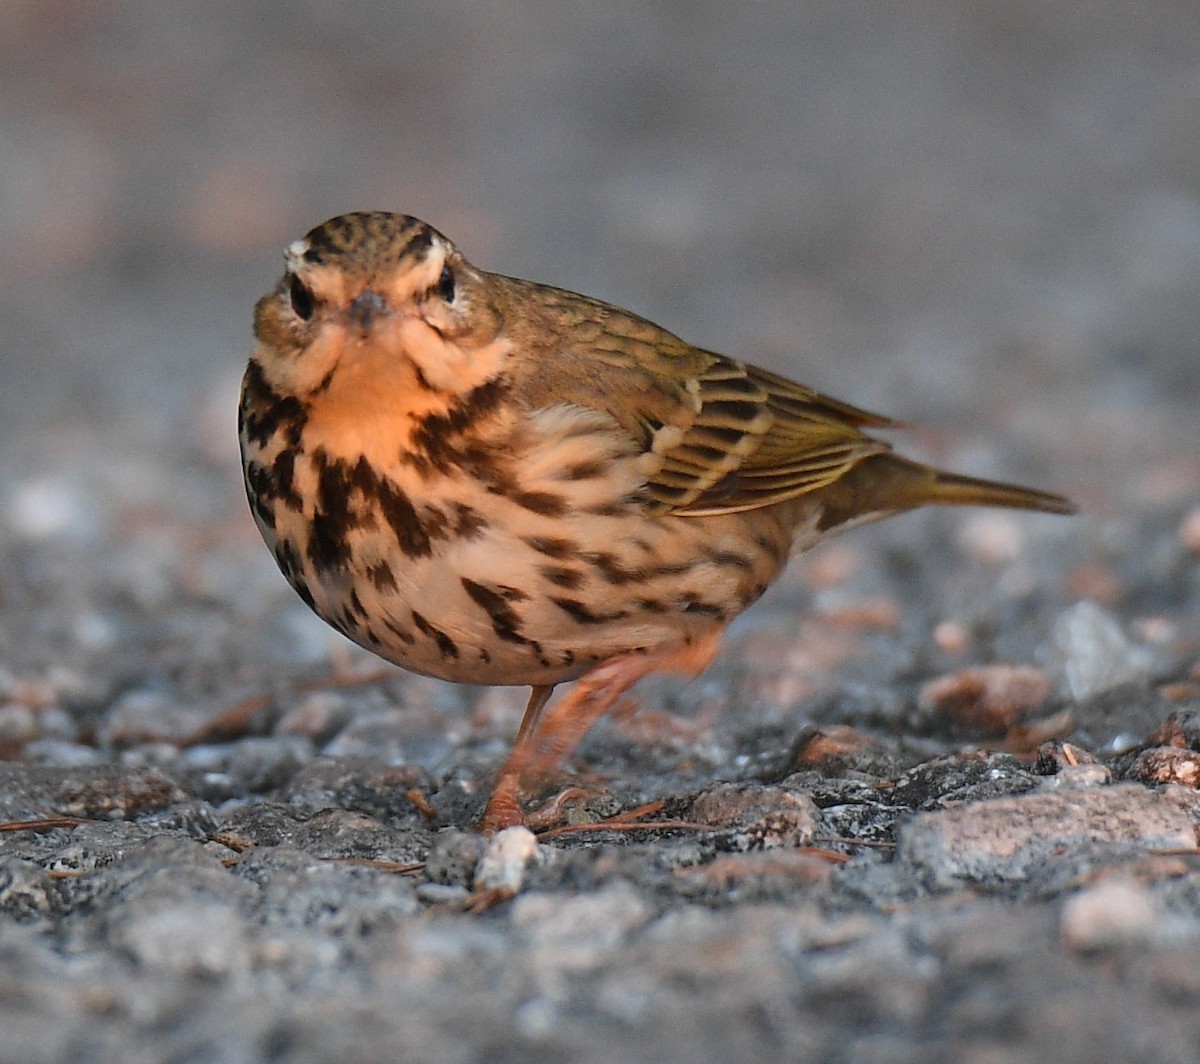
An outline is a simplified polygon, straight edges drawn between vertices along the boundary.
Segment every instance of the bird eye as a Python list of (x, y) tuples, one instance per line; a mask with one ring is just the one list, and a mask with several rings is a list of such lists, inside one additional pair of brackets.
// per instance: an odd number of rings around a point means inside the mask
[(436, 287), (437, 294), (445, 303), (453, 303), (455, 296), (455, 277), (450, 267), (445, 265), (439, 277)]
[(291, 274), (288, 281), (289, 295), (293, 312), (303, 321), (307, 321), (312, 318), (315, 307), (314, 298), (311, 291), (295, 274)]

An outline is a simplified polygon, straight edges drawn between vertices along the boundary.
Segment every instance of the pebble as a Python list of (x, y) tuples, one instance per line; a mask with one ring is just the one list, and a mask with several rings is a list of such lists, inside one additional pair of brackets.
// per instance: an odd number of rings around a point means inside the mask
[(939, 649), (952, 654), (961, 654), (969, 648), (971, 641), (970, 631), (960, 622), (951, 620), (945, 620), (938, 623), (933, 630), (932, 639)]
[(94, 747), (64, 740), (52, 739), (42, 739), (30, 742), (23, 748), (23, 758), (27, 763), (37, 765), (51, 765), (67, 767), (100, 764), (104, 759), (104, 755)]
[(1076, 790), (1109, 785), (1112, 781), (1112, 772), (1107, 766), (1095, 762), (1064, 766), (1054, 775), (1047, 778), (1043, 787), (1047, 790)]
[(1157, 916), (1154, 904), (1146, 888), (1132, 878), (1113, 875), (1067, 899), (1061, 913), (1061, 934), (1064, 942), (1072, 948), (1083, 951), (1093, 951), (1145, 942), (1154, 932)]
[(809, 844), (820, 821), (820, 814), (812, 800), (807, 795), (779, 786), (767, 786), (752, 784), (722, 784), (698, 796), (693, 803), (690, 815), (693, 820), (719, 828), (726, 833), (722, 847), (738, 852), (799, 847)]
[(1089, 698), (1119, 686), (1145, 677), (1149, 663), (1146, 652), (1129, 641), (1113, 613), (1086, 599), (1063, 612), (1053, 627), (1052, 642), (1059, 655), (1063, 674), (1071, 694), (1078, 699)]
[(968, 669), (935, 678), (922, 686), (918, 697), (924, 705), (953, 720), (959, 726), (1001, 733), (1019, 718), (1043, 705), (1050, 693), (1050, 682), (1041, 670), (1030, 666), (991, 664)]
[(1200, 752), (1174, 746), (1160, 746), (1145, 750), (1138, 754), (1128, 771), (1129, 778), (1152, 784), (1172, 783), (1195, 789), (1200, 788)]
[(49, 706), (39, 711), (37, 717), (39, 737), (43, 739), (68, 741), (76, 739), (80, 732), (80, 725), (76, 718), (59, 706)]
[(1015, 797), (998, 798), (916, 815), (898, 830), (897, 857), (936, 888), (949, 889), (971, 882), (1010, 882), (1029, 878), (1047, 861), (1062, 860), (1068, 853), (1105, 844), (1121, 850), (1188, 849), (1195, 847), (1194, 813), (1200, 809), (1200, 798), (1180, 787), (1155, 792), (1132, 784), (1052, 792), (1040, 791)]
[(173, 771), (201, 789), (201, 796), (210, 800), (220, 800), (250, 793), (258, 793), (283, 786), (314, 759), (315, 753), (311, 741), (301, 736), (251, 737), (234, 743), (197, 745), (184, 751), (172, 767)]
[(152, 689), (133, 689), (119, 696), (108, 709), (98, 730), (100, 742), (104, 745), (125, 746), (148, 741), (180, 742), (197, 732), (206, 722), (211, 713), (209, 708), (197, 704), (184, 705), (169, 692)]
[(454, 829), (448, 829), (438, 833), (426, 858), (425, 874), (431, 882), (447, 885), (463, 886), (471, 882), (485, 847), (483, 838), (475, 833)]
[(411, 723), (401, 709), (388, 708), (359, 712), (324, 748), (323, 752), (333, 757), (369, 757), (389, 765), (401, 765), (409, 761), (408, 744), (411, 734)]
[(455, 907), (465, 904), (470, 897), (470, 891), (463, 885), (433, 882), (426, 882), (418, 885), (415, 890), (416, 896), (421, 902), (431, 905), (439, 905)]
[(148, 901), (140, 904), (118, 925), (113, 934), (114, 943), (142, 965), (190, 975), (212, 977), (248, 970), (251, 964), (251, 935), (236, 903), (214, 897), (182, 900), (171, 902)]
[(330, 738), (346, 725), (353, 715), (350, 701), (340, 693), (318, 691), (308, 694), (284, 713), (275, 728), (276, 733), (282, 735), (302, 735), (317, 741)]
[(488, 840), (475, 871), (473, 886), (478, 891), (493, 892), (508, 896), (515, 896), (520, 890), (524, 880), (525, 870), (537, 855), (538, 847), (536, 836), (526, 827), (519, 825), (502, 830)]
[(617, 950), (627, 936), (647, 923), (655, 915), (646, 898), (630, 884), (618, 880), (595, 891), (568, 897), (532, 892), (513, 901), (511, 916), (512, 924), (527, 934), (540, 960), (539, 964), (548, 970), (583, 971), (596, 967)]

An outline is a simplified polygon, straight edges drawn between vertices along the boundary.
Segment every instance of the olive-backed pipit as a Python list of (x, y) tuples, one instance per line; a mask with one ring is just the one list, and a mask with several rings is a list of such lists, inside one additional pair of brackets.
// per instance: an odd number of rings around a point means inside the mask
[[(896, 424), (741, 361), (692, 346), (647, 320), (593, 298), (477, 269), (444, 235), (412, 216), (363, 212), (334, 217), (288, 247), (283, 278), (255, 307), (255, 347), (242, 383), (240, 433), (246, 488), (255, 520), (287, 579), (318, 615), (359, 644), (408, 669), (450, 681), (531, 686), (527, 710), (484, 817), (485, 831), (521, 821), (520, 797), (545, 782), (586, 730), (639, 678), (661, 670), (695, 675), (713, 659), (723, 629), (776, 579), (790, 557), (845, 529), (925, 504), (993, 505), (1068, 514), (1073, 507), (1060, 496), (951, 474), (896, 456), (888, 444), (862, 431)], [(562, 699), (546, 705), (555, 684), (578, 681)]]

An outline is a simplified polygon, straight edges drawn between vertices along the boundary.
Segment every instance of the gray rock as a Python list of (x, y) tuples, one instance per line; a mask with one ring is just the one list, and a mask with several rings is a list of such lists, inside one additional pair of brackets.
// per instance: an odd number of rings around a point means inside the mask
[(1156, 793), (1130, 784), (1108, 787), (984, 800), (933, 813), (922, 813), (903, 823), (898, 833), (897, 857), (935, 889), (948, 889), (970, 883), (995, 884), (1024, 880), (1046, 863), (1064, 859), (1073, 851), (1131, 856), (1166, 849), (1191, 849), (1196, 841), (1195, 821), (1200, 804), (1194, 793), (1175, 787)]

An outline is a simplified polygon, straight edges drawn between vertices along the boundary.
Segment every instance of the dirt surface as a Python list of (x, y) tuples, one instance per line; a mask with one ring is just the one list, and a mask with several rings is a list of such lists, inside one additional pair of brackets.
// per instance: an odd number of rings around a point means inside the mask
[[(1200, 1060), (1200, 356), (1200, 23), (1192, 3), (834, 5), (214, 3), (11, 1), (0, 12), (0, 815), (0, 1057), (8, 1062), (632, 1061), (1147, 1062)], [(536, 839), (520, 829), (485, 843), (469, 831), (514, 731), (523, 692), (449, 687), (386, 667), (320, 625), (288, 589), (250, 523), (240, 485), (233, 412), (254, 299), (274, 283), (284, 245), (327, 216), (356, 207), (406, 210), (439, 225), (480, 265), (586, 291), (643, 312), (676, 332), (924, 427), (903, 434), (906, 452), (958, 469), (1068, 492), (1083, 508), (1075, 519), (977, 512), (915, 514), (847, 537), (804, 559), (731, 631), (719, 662), (694, 685), (645, 684), (639, 707), (597, 727), (571, 766), (587, 799), (561, 811), (580, 830)], [(588, 824), (651, 804), (638, 827)]]

